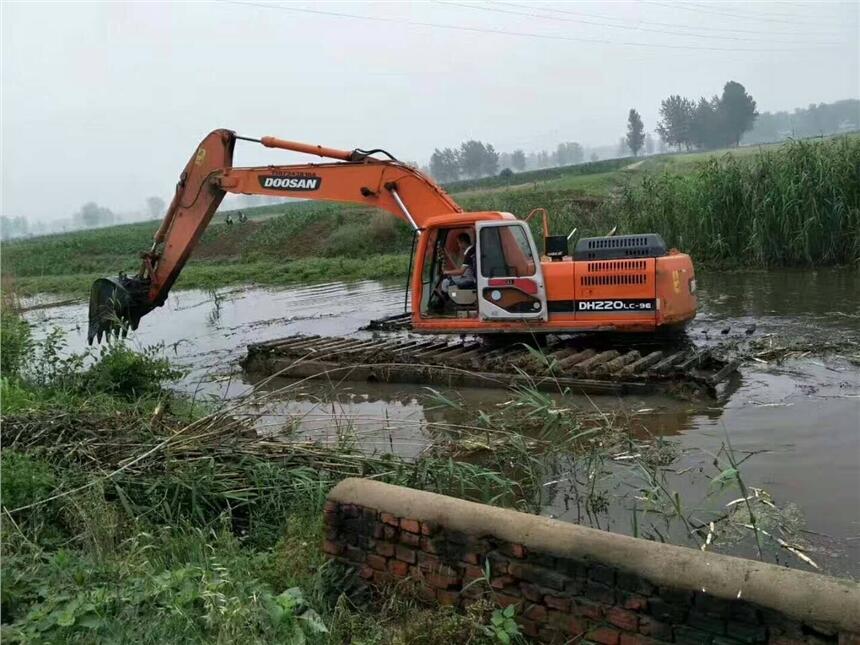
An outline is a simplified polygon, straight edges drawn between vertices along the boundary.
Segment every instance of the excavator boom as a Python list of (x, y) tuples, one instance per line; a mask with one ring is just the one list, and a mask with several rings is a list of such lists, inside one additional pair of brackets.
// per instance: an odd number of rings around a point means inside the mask
[[(171, 203), (149, 249), (141, 254), (142, 263), (137, 275), (97, 279), (91, 288), (88, 337), (90, 343), (108, 333), (136, 329), (141, 318), (154, 308), (163, 305), (171, 288), (220, 204), (226, 193), (262, 195), (357, 203), (382, 209), (407, 222), (415, 229), (421, 229), (428, 219), (442, 215), (461, 213), (462, 209), (433, 181), (415, 169), (392, 158), (383, 160), (372, 156), (385, 151), (359, 149), (347, 151), (266, 137), (255, 139), (240, 137), (230, 130), (220, 129), (212, 132), (204, 138), (182, 171)], [(233, 152), (237, 140), (257, 142), (267, 147), (294, 151), (340, 160), (333, 163), (282, 165), (242, 168), (233, 167)]]

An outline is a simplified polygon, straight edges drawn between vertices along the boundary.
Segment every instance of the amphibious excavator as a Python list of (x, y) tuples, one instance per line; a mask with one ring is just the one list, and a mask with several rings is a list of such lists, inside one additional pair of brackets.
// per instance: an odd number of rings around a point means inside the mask
[[(465, 212), (443, 189), (422, 173), (382, 150), (341, 150), (268, 137), (257, 139), (239, 136), (230, 130), (217, 129), (204, 138), (182, 171), (171, 203), (149, 249), (141, 254), (142, 262), (137, 275), (97, 279), (91, 289), (88, 336), (90, 343), (108, 333), (136, 329), (142, 316), (164, 304), (170, 290), (226, 193), (350, 202), (379, 208), (408, 223), (415, 233), (411, 274), (411, 329), (417, 333), (464, 334), (606, 332), (650, 332), (682, 326), (696, 314), (695, 276), (690, 256), (667, 247), (659, 235), (651, 233), (579, 238), (570, 252), (568, 235), (550, 235), (544, 211), (544, 249), (541, 255), (528, 223), (507, 212)], [(337, 160), (333, 162), (234, 168), (232, 161), (237, 140)], [(467, 259), (457, 259), (465, 245)]]

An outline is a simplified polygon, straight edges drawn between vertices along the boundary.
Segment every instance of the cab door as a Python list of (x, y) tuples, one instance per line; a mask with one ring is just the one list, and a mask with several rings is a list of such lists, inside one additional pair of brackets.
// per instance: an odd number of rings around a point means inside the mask
[(479, 315), (482, 320), (530, 320), (547, 321), (548, 313), (545, 286), (539, 256), (529, 228), (521, 221), (476, 222), (477, 236), (477, 248), (476, 259)]

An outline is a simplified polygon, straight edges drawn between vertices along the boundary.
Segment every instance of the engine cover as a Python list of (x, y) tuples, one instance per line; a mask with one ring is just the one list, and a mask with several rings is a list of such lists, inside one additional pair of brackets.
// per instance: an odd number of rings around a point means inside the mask
[(642, 258), (653, 258), (665, 256), (667, 252), (666, 244), (660, 235), (652, 233), (650, 234), (626, 235), (606, 237), (599, 237), (581, 238), (577, 243), (573, 256), (574, 260), (604, 260)]

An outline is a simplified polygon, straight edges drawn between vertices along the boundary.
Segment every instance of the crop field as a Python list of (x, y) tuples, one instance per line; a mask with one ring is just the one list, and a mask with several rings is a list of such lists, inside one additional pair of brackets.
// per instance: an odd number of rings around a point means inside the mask
[[(446, 187), (465, 210), (500, 210), (524, 217), (535, 207), (549, 210), (553, 233), (567, 233), (576, 227), (578, 235), (601, 235), (618, 224), (619, 232), (652, 231), (663, 235), (668, 243), (689, 252), (701, 266), (817, 266), (854, 264), (860, 254), (860, 137), (850, 137), (703, 153), (661, 155), (635, 160), (627, 158), (454, 183)], [(412, 237), (407, 225), (383, 212), (351, 205), (313, 202), (293, 202), (242, 210), (250, 217), (246, 223), (225, 224), (226, 212), (217, 214), (179, 280), (177, 288), (209, 287), (246, 282), (277, 284), (325, 280), (401, 277), (406, 271)], [(5, 278), (13, 278), (20, 293), (65, 292), (83, 296), (93, 277), (137, 270), (137, 254), (147, 247), (156, 222), (146, 222), (46, 236), (3, 244), (2, 269)]]

